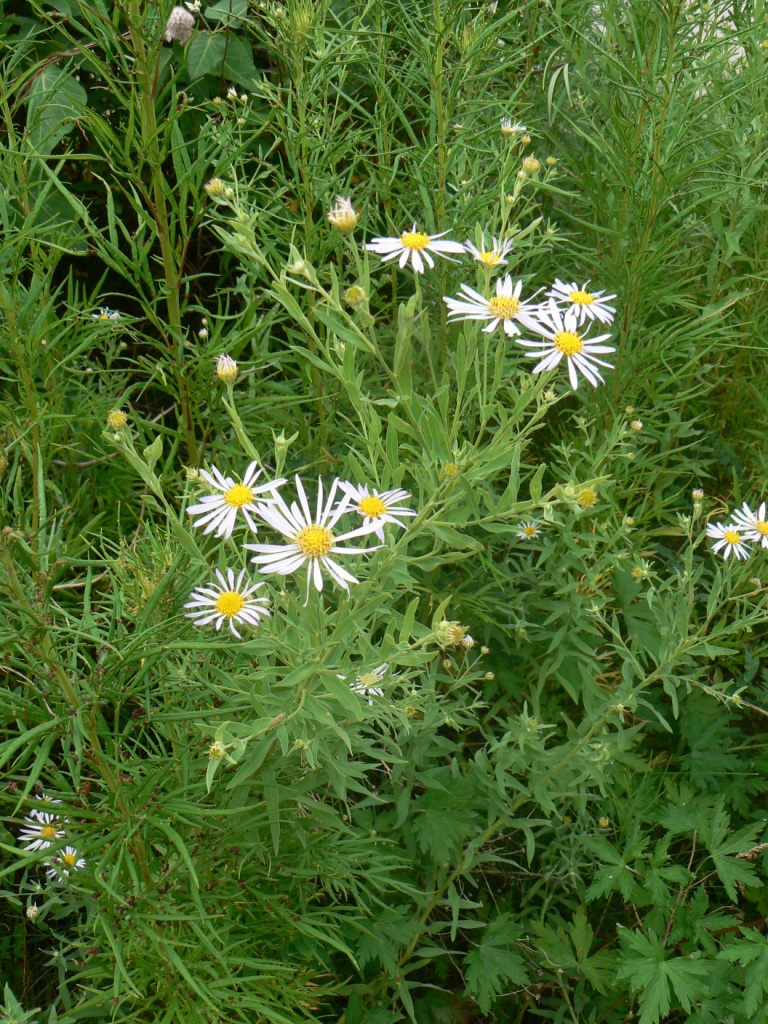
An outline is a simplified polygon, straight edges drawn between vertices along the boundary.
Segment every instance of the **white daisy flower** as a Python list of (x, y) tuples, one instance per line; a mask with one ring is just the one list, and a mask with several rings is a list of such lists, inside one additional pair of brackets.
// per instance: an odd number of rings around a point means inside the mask
[(259, 516), (288, 541), (283, 544), (246, 544), (245, 548), (258, 553), (252, 560), (264, 574), (275, 573), (285, 576), (307, 566), (307, 603), (312, 584), (318, 592), (323, 590), (323, 568), (341, 588), (349, 591), (349, 584), (359, 581), (329, 555), (356, 555), (376, 548), (361, 548), (340, 546), (339, 542), (372, 533), (372, 526), (367, 525), (340, 534), (334, 533), (333, 528), (349, 506), (349, 496), (345, 495), (339, 503), (335, 504), (339, 481), (335, 479), (324, 503), (322, 480), (318, 479), (318, 489), (316, 513), (313, 517), (300, 477), (296, 476), (295, 480), (299, 503), (293, 502), (289, 507), (279, 493), (272, 504), (259, 504), (258, 509)]
[(506, 334), (511, 337), (521, 334), (517, 322), (529, 329), (536, 329), (539, 305), (520, 299), (523, 283), (521, 279), (514, 283), (511, 275), (506, 275), (503, 279), (499, 278), (496, 283), (496, 295), (489, 299), (465, 284), (460, 285), (460, 298), (444, 297), (444, 301), (449, 308), (448, 320), (487, 320), (491, 321), (483, 331), (490, 334), (501, 321)]
[(45, 812), (32, 811), (25, 821), (25, 827), (19, 834), (18, 838), (20, 843), (25, 843), (30, 851), (47, 849), (57, 841), (65, 837), (65, 831), (59, 827), (59, 817)]
[(570, 312), (561, 313), (554, 300), (550, 298), (548, 306), (542, 305), (538, 310), (539, 322), (530, 325), (533, 330), (549, 340), (541, 341), (517, 340), (520, 345), (539, 350), (526, 355), (540, 360), (533, 368), (534, 373), (545, 371), (555, 368), (565, 356), (567, 362), (570, 382), (575, 390), (578, 386), (578, 370), (594, 387), (603, 380), (596, 365), (614, 368), (596, 355), (613, 352), (616, 348), (599, 343), (609, 338), (610, 334), (600, 335), (592, 339), (587, 339), (577, 331), (578, 323), (576, 316)]
[(370, 695), (380, 696), (384, 696), (384, 690), (379, 684), (382, 680), (388, 669), (388, 663), (384, 663), (371, 671), (357, 676), (354, 682), (350, 683), (350, 687), (355, 693), (368, 698), (368, 704), (372, 706), (373, 702)]
[(383, 543), (384, 539), (384, 524), (391, 523), (406, 529), (406, 524), (400, 521), (397, 516), (415, 517), (417, 512), (396, 503), (410, 497), (409, 492), (399, 489), (382, 492), (364, 485), (357, 485), (347, 482), (340, 482), (339, 486), (349, 498), (351, 503), (350, 507), (364, 517), (364, 526), (368, 527)]
[[(39, 794), (35, 793), (35, 799), (40, 801), (46, 806), (56, 805), (61, 803), (61, 800), (51, 797), (46, 794)], [(35, 809), (30, 810), (30, 817), (40, 819), (49, 815), (47, 811)]]
[(431, 236), (423, 232), (417, 231), (414, 223), (412, 230), (404, 232), (400, 237), (374, 238), (366, 245), (366, 249), (381, 256), (384, 263), (399, 257), (399, 267), (404, 268), (410, 258), (415, 273), (424, 273), (424, 261), (432, 269), (435, 264), (429, 252), (436, 253), (450, 259), (446, 253), (462, 253), (466, 250), (461, 243), (449, 240), (440, 241), (447, 232)]
[(533, 521), (528, 521), (530, 522), (521, 523), (520, 528), (516, 535), (520, 540), (531, 540), (537, 538), (540, 534), (542, 532), (539, 524)]
[(264, 586), (263, 582), (243, 586), (246, 569), (242, 570), (236, 580), (233, 569), (226, 569), (226, 576), (216, 569), (216, 576), (219, 582), (207, 587), (198, 587), (190, 595), (191, 600), (183, 607), (194, 610), (187, 613), (186, 617), (192, 619), (195, 625), (204, 626), (214, 622), (218, 631), (226, 620), (232, 634), (240, 640), (240, 635), (235, 627), (235, 623), (246, 623), (258, 627), (262, 618), (270, 616), (267, 598), (251, 597), (254, 592)]
[(743, 532), (732, 523), (724, 524), (718, 522), (716, 525), (708, 524), (706, 528), (707, 537), (714, 538), (716, 542), (711, 549), (715, 554), (722, 549), (724, 561), (733, 552), (737, 559), (746, 559), (750, 553), (749, 546), (744, 543)]
[(766, 520), (766, 502), (761, 503), (757, 511), (753, 512), (745, 501), (741, 510), (737, 510), (732, 513), (735, 526), (744, 531), (745, 539), (759, 543), (761, 547), (768, 548), (768, 520)]
[(255, 497), (274, 491), (287, 481), (283, 478), (254, 487), (255, 482), (263, 471), (257, 469), (258, 463), (254, 460), (248, 467), (242, 482), (238, 484), (232, 478), (226, 477), (214, 466), (211, 475), (204, 470), (200, 470), (201, 477), (220, 493), (203, 497), (198, 505), (190, 506), (187, 510), (188, 515), (200, 518), (192, 524), (197, 527), (205, 526), (204, 535), (215, 531), (215, 536), (229, 538), (232, 534), (237, 518), (238, 512), (242, 512), (248, 526), (253, 532), (257, 532), (257, 526), (249, 514), (256, 511)]
[(98, 313), (92, 313), (91, 318), (101, 321), (110, 321), (119, 319), (121, 314), (117, 311), (113, 311), (105, 307), (101, 307)]
[(343, 233), (348, 233), (354, 230), (360, 218), (360, 213), (355, 210), (350, 199), (336, 196), (336, 205), (327, 213), (327, 219), (332, 226)]
[(465, 241), (465, 250), (474, 256), (475, 260), (490, 268), (505, 266), (508, 262), (505, 258), (513, 246), (513, 239), (509, 239), (499, 242), (497, 238), (492, 237), (492, 247), (486, 250), (484, 233), (481, 242), (481, 249), (476, 248), (470, 240)]
[(513, 123), (511, 119), (507, 118), (501, 118), (500, 129), (503, 134), (509, 136), (516, 134), (524, 134), (527, 130), (526, 126), (519, 122)]
[(576, 283), (567, 284), (557, 278), (552, 288), (547, 294), (547, 297), (569, 304), (568, 311), (577, 316), (579, 325), (583, 324), (587, 318), (606, 324), (612, 324), (616, 312), (615, 308), (607, 304), (609, 300), (617, 298), (615, 294), (606, 295), (604, 291), (587, 292), (588, 280), (580, 289)]
[(78, 856), (78, 852), (75, 847), (70, 846), (66, 846), (60, 855), (48, 862), (50, 866), (47, 874), (49, 878), (61, 880), (68, 878), (70, 874), (74, 871), (83, 869), (86, 865), (86, 860)]

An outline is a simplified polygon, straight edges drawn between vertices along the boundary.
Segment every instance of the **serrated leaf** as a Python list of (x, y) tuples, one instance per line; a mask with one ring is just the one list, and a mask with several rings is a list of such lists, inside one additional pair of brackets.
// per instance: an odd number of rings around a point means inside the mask
[(502, 914), (487, 928), (479, 944), (465, 956), (466, 978), (466, 993), (476, 1000), (482, 1013), (489, 1013), (495, 998), (508, 987), (522, 987), (530, 982), (522, 957), (516, 950), (508, 948), (519, 936), (519, 929), (510, 923), (509, 915)]
[(639, 932), (624, 933), (621, 938), (625, 949), (624, 963), (617, 975), (617, 979), (628, 979), (632, 992), (639, 992), (640, 1017), (639, 1024), (655, 1024), (669, 1013), (672, 1003), (672, 992), (676, 996), (685, 1012), (689, 1012), (694, 1001), (706, 991), (711, 965), (698, 958), (700, 954), (689, 957), (679, 956), (665, 959), (666, 950), (663, 944), (652, 931), (647, 936)]

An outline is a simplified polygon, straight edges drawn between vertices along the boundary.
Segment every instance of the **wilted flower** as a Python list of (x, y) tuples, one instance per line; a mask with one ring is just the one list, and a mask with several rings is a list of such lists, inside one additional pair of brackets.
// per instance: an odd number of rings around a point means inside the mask
[(694, 488), (691, 493), (691, 497), (694, 502), (700, 502), (705, 498), (705, 493), (703, 489), (699, 488)]
[(643, 429), (643, 422), (639, 420), (634, 420), (630, 422), (630, 427), (633, 431), (638, 432)]
[(541, 165), (540, 161), (534, 156), (524, 157), (521, 166), (522, 170), (527, 174), (532, 174), (540, 170)]
[(38, 917), (40, 913), (40, 909), (35, 904), (31, 904), (31, 905), (27, 907), (25, 912), (26, 916), (29, 920), (34, 921)]
[(511, 136), (517, 134), (521, 134), (526, 132), (526, 126), (518, 122), (514, 123), (508, 118), (501, 118), (500, 131), (507, 136)]
[(336, 205), (327, 213), (327, 219), (332, 226), (343, 233), (348, 233), (353, 231), (360, 219), (360, 214), (353, 207), (350, 199), (346, 199), (338, 195), (336, 199)]
[(182, 6), (175, 6), (171, 12), (166, 25), (165, 38), (167, 42), (171, 42), (176, 41), (184, 45), (190, 40), (193, 34), (195, 25), (195, 17), (189, 10)]
[(107, 425), (111, 430), (116, 431), (123, 429), (127, 425), (128, 419), (126, 413), (118, 409), (112, 409), (107, 416)]

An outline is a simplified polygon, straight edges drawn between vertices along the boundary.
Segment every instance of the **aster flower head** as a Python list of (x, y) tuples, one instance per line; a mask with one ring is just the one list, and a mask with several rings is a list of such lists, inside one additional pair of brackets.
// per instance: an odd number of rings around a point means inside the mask
[(245, 569), (236, 578), (233, 569), (227, 569), (225, 574), (216, 569), (217, 583), (197, 588), (189, 595), (191, 599), (184, 607), (191, 610), (185, 615), (198, 626), (205, 626), (213, 622), (218, 632), (224, 622), (228, 623), (230, 630), (235, 637), (242, 639), (234, 624), (246, 623), (258, 627), (262, 618), (270, 616), (267, 598), (251, 596), (265, 584), (262, 582), (244, 585)]
[(443, 297), (449, 309), (448, 321), (467, 320), (486, 320), (491, 322), (482, 330), (486, 333), (491, 333), (502, 322), (505, 334), (511, 337), (521, 334), (518, 323), (530, 330), (535, 330), (538, 323), (538, 305), (529, 300), (520, 299), (523, 285), (522, 279), (514, 283), (511, 274), (496, 280), (496, 295), (488, 299), (467, 285), (461, 284), (459, 298)]
[(471, 254), (476, 261), (491, 269), (507, 265), (508, 261), (505, 258), (513, 246), (513, 239), (506, 239), (501, 242), (493, 236), (491, 248), (487, 249), (485, 243), (485, 237), (483, 233), (481, 241), (481, 249), (477, 249), (469, 239), (465, 243), (465, 250)]
[(91, 313), (91, 318), (100, 321), (113, 321), (119, 319), (121, 314), (117, 311), (113, 311), (106, 307), (101, 307), (98, 313)]
[(550, 298), (547, 306), (543, 305), (538, 310), (538, 321), (530, 325), (534, 332), (543, 336), (547, 340), (539, 341), (517, 339), (519, 344), (535, 350), (527, 356), (540, 360), (533, 368), (534, 373), (555, 369), (564, 357), (567, 363), (570, 383), (574, 390), (578, 388), (578, 372), (593, 386), (604, 382), (597, 366), (613, 367), (598, 356), (615, 351), (614, 347), (601, 344), (611, 336), (607, 334), (588, 339), (578, 331), (578, 321), (574, 313), (561, 311), (554, 300)]
[(526, 126), (519, 122), (513, 123), (511, 119), (507, 118), (502, 118), (500, 124), (501, 133), (507, 136), (512, 136), (518, 134), (524, 134), (527, 130)]
[(431, 236), (421, 231), (417, 231), (415, 222), (411, 231), (404, 231), (400, 237), (373, 238), (366, 246), (367, 250), (381, 256), (384, 263), (399, 257), (399, 266), (404, 269), (410, 258), (414, 272), (423, 274), (425, 261), (431, 270), (435, 265), (430, 253), (436, 253), (449, 259), (448, 253), (464, 253), (464, 246), (460, 243), (442, 238), (447, 232)]
[(388, 669), (388, 663), (384, 663), (370, 671), (357, 676), (354, 682), (349, 684), (352, 691), (360, 695), (368, 698), (368, 704), (371, 705), (374, 703), (371, 695), (380, 696), (384, 696), (384, 689), (379, 685), (383, 679)]
[(24, 827), (18, 837), (20, 843), (24, 843), (29, 851), (49, 849), (56, 841), (65, 838), (65, 832), (60, 826), (60, 819), (55, 815), (46, 812), (32, 811), (29, 816), (25, 818)]
[(363, 524), (371, 530), (383, 543), (384, 537), (384, 524), (390, 523), (405, 529), (406, 525), (398, 517), (416, 517), (416, 512), (398, 503), (410, 497), (409, 493), (402, 489), (398, 489), (381, 492), (366, 485), (358, 485), (342, 481), (339, 485), (342, 490), (350, 499), (349, 510), (357, 512), (363, 519)]
[(516, 535), (520, 540), (530, 540), (538, 538), (542, 532), (539, 524), (533, 521), (522, 523)]
[(279, 493), (273, 503), (258, 505), (258, 515), (286, 540), (281, 544), (245, 544), (246, 549), (257, 552), (252, 560), (264, 574), (288, 575), (306, 567), (307, 575), (307, 603), (312, 585), (319, 593), (324, 587), (323, 572), (347, 592), (350, 584), (359, 582), (332, 555), (358, 555), (381, 545), (360, 548), (343, 546), (340, 542), (370, 534), (373, 530), (372, 523), (339, 534), (333, 529), (349, 507), (350, 499), (346, 494), (337, 502), (340, 481), (335, 479), (325, 499), (322, 478), (318, 480), (316, 510), (313, 515), (301, 479), (296, 475), (295, 484), (299, 501), (288, 505)]
[(587, 291), (588, 281), (580, 287), (575, 283), (565, 283), (557, 278), (552, 288), (547, 294), (547, 297), (566, 304), (568, 311), (577, 316), (579, 325), (583, 325), (586, 319), (596, 320), (604, 324), (611, 324), (615, 316), (616, 308), (608, 305), (609, 301), (616, 298), (615, 294), (606, 295), (603, 290), (592, 292)]
[(723, 524), (719, 522), (715, 524), (708, 524), (706, 530), (707, 537), (716, 540), (712, 547), (714, 553), (722, 552), (722, 558), (726, 561), (732, 552), (737, 559), (745, 559), (749, 556), (750, 550), (748, 545), (744, 543), (745, 534), (743, 529), (738, 528), (734, 523)]
[(66, 846), (60, 855), (51, 859), (47, 873), (49, 878), (62, 881), (68, 878), (72, 872), (80, 870), (86, 867), (86, 862), (85, 858), (79, 856), (76, 848), (71, 846)]
[(41, 803), (43, 809), (33, 809), (29, 812), (31, 817), (40, 819), (49, 813), (48, 809), (55, 805), (60, 804), (61, 800), (51, 797), (44, 793), (35, 793), (35, 799)]
[(332, 226), (343, 233), (349, 233), (353, 231), (360, 219), (360, 213), (355, 210), (350, 199), (336, 196), (336, 205), (327, 213), (327, 219)]
[(762, 502), (757, 511), (753, 512), (745, 501), (742, 508), (733, 512), (734, 523), (744, 535), (746, 539), (757, 543), (763, 548), (768, 548), (768, 521), (766, 517), (766, 502)]
[(200, 476), (219, 493), (203, 497), (199, 504), (188, 507), (187, 514), (193, 517), (193, 525), (197, 527), (204, 526), (204, 534), (215, 532), (215, 536), (228, 538), (232, 535), (239, 512), (241, 512), (249, 528), (255, 533), (258, 527), (250, 515), (257, 509), (255, 500), (258, 496), (269, 493), (273, 494), (287, 481), (283, 478), (256, 486), (255, 484), (262, 471), (257, 468), (258, 463), (254, 460), (248, 467), (241, 483), (236, 483), (231, 477), (226, 477), (214, 466), (211, 473), (201, 469)]

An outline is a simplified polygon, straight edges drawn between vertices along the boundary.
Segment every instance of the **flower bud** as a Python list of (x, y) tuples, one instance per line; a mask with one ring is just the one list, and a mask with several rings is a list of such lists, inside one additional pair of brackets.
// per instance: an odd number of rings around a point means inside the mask
[(223, 354), (218, 357), (216, 368), (216, 376), (223, 382), (228, 385), (232, 384), (237, 377), (239, 372), (237, 363), (227, 354)]

